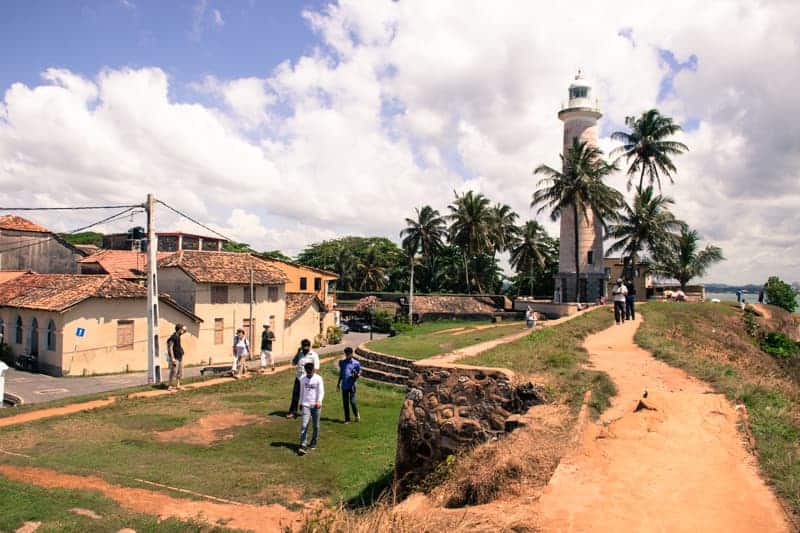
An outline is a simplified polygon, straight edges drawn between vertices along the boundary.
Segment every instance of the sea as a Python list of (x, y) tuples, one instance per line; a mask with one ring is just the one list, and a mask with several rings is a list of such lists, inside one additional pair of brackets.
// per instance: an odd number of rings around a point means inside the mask
[[(714, 298), (716, 298), (722, 301), (736, 301), (736, 292), (712, 292), (706, 291), (706, 300), (709, 301)], [(743, 297), (747, 303), (758, 303), (758, 293), (744, 292)], [(800, 315), (800, 295), (796, 295), (796, 300), (799, 304), (795, 313)]]

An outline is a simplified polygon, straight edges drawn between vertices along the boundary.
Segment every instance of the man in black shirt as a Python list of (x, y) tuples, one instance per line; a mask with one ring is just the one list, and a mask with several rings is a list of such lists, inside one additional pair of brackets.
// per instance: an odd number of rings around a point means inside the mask
[(628, 279), (625, 283), (628, 292), (627, 293), (625, 303), (625, 320), (635, 320), (635, 310), (636, 290), (635, 285), (633, 279)]
[(271, 371), (275, 371), (275, 366), (272, 354), (273, 344), (275, 337), (274, 333), (270, 329), (269, 324), (264, 324), (261, 339), (261, 344), (260, 348), (261, 352), (261, 370), (263, 371), (266, 369), (268, 362), (271, 367)]
[[(186, 328), (181, 324), (176, 324), (174, 333), (167, 339), (167, 347), (169, 356), (170, 370), (168, 390), (182, 389), (181, 383), (183, 370), (182, 361), (184, 353), (181, 343), (181, 335), (186, 332)], [(175, 381), (175, 386), (172, 385)]]

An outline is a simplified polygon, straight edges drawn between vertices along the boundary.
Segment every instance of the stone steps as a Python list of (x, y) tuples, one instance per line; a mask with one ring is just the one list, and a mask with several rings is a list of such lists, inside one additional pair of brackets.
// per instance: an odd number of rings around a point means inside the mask
[(405, 386), (411, 373), (412, 360), (372, 351), (363, 345), (356, 348), (356, 353), (361, 364), (362, 368), (361, 376), (366, 379), (397, 386)]

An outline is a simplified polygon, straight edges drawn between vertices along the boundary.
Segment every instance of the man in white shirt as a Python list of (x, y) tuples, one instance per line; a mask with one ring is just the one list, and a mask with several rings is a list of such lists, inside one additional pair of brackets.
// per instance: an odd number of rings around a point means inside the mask
[(613, 298), (615, 321), (619, 325), (625, 322), (625, 306), (627, 293), (627, 289), (624, 284), (622, 278), (619, 278), (612, 289), (612, 294)]
[(316, 449), (319, 430), (321, 406), (324, 396), (324, 385), (321, 376), (315, 373), (314, 361), (309, 360), (304, 365), (305, 374), (300, 380), (301, 398), (300, 403), (302, 408), (302, 412), (299, 454), (304, 456), (307, 452), (307, 432), (309, 423), (313, 420), (313, 431), (309, 448), (312, 450)]
[(307, 339), (302, 339), (300, 348), (292, 360), (292, 364), (296, 366), (296, 378), (293, 387), (291, 402), (289, 412), (286, 418), (295, 418), (297, 415), (301, 391), (300, 386), (300, 380), (305, 374), (304, 366), (306, 362), (312, 362), (316, 371), (320, 369), (320, 363), (318, 354), (311, 349), (311, 342)]

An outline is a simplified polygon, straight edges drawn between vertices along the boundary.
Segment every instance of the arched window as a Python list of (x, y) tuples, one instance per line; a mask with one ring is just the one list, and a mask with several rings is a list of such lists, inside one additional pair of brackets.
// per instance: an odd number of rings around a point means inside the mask
[(29, 347), (28, 345), (30, 355), (38, 356), (39, 352), (39, 344), (38, 321), (36, 318), (33, 318), (31, 322), (29, 343)]
[(50, 320), (47, 326), (47, 351), (56, 351), (56, 333), (54, 321)]
[(15, 326), (15, 344), (22, 344), (23, 340), (23, 322), (21, 316), (18, 315), (16, 319)]

